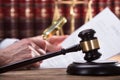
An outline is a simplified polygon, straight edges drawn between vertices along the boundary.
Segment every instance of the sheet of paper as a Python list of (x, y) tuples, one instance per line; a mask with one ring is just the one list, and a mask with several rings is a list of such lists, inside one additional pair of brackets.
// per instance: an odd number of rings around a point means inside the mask
[[(103, 54), (102, 55), (100, 59), (97, 60), (104, 60), (110, 57), (115, 55), (120, 52), (120, 20), (111, 12), (109, 8), (106, 8), (91, 20), (87, 23), (82, 26), (70, 35), (62, 44), (63, 48), (67, 48), (73, 45), (78, 44), (79, 44), (80, 39), (81, 40), (78, 36), (79, 32), (83, 31), (81, 30), (90, 29), (94, 29), (96, 31), (95, 35), (98, 39), (100, 45), (100, 49), (98, 51)], [(42, 64), (41, 63), (41, 68), (65, 68), (70, 64), (75, 61), (80, 62), (80, 61), (84, 61), (83, 56), (84, 58), (84, 53), (83, 55), (82, 51), (77, 51), (79, 52), (74, 52), (66, 54), (67, 55), (62, 55), (51, 58), (44, 60)]]

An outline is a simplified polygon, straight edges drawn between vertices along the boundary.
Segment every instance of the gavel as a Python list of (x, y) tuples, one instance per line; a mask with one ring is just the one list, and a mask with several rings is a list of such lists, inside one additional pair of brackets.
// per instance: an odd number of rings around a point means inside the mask
[(80, 45), (81, 49), (83, 52), (84, 54), (85, 52), (84, 60), (87, 60), (85, 61), (90, 62), (99, 58), (100, 58), (101, 54), (101, 53), (98, 52), (99, 47), (100, 49), (97, 37), (94, 37), (95, 31), (92, 29), (86, 29), (88, 30), (84, 30), (77, 35), (83, 40), (80, 41)]
[(18, 68), (23, 67), (30, 64), (34, 63), (38, 61), (42, 61), (42, 60), (56, 56), (63, 54), (64, 55), (67, 53), (78, 51), (81, 51), (79, 50), (83, 51), (83, 52), (85, 55), (84, 60), (86, 60), (88, 62), (92, 62), (92, 61), (97, 59), (100, 58), (101, 54), (101, 53), (98, 52), (99, 46), (99, 45), (98, 41), (96, 37), (94, 37), (95, 31), (92, 29), (86, 29), (88, 30), (84, 30), (77, 35), (82, 39), (80, 42), (80, 44), (78, 44), (66, 49), (62, 49), (59, 51), (51, 53), (46, 53), (48, 54), (37, 57), (29, 59), (28, 59), (21, 61), (11, 64), (10, 64), (0, 67), (0, 73), (2, 73), (13, 70)]

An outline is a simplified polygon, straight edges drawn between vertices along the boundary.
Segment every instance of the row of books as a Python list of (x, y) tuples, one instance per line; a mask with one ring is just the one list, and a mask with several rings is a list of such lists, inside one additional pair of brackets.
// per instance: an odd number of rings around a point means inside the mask
[[(0, 39), (6, 38), (7, 37), (22, 38), (34, 36), (42, 34), (42, 33), (44, 30), (45, 29), (51, 25), (53, 18), (55, 10), (55, 1), (57, 1), (57, 0), (0, 0)], [(120, 0), (92, 0), (93, 2), (91, 6), (92, 8), (92, 15), (93, 17), (101, 11), (106, 7), (108, 6), (117, 16), (119, 19), (120, 17)], [(66, 17), (67, 19), (67, 23), (63, 26), (64, 34), (71, 34), (70, 30), (71, 24), (71, 16), (70, 12), (71, 8), (71, 4), (63, 3), (59, 3), (60, 1), (64, 1), (68, 2), (73, 0), (58, 0), (58, 10), (60, 14), (61, 15)], [(75, 4), (74, 8), (74, 15), (75, 13), (74, 20), (75, 20), (74, 25), (75, 29), (79, 28), (80, 26), (84, 24), (85, 20), (86, 13), (88, 8), (88, 5), (86, 4)], [(78, 1), (84, 1), (88, 2), (90, 0), (75, 0)]]
[(30, 37), (36, 35), (40, 35), (44, 29), (48, 27), (51, 23), (53, 14), (54, 6), (53, 8), (54, 4), (54, 0), (42, 1), (44, 0), (0, 0), (0, 15), (1, 13), (0, 20), (0, 37), (5, 37), (3, 38), (10, 37), (21, 38)]

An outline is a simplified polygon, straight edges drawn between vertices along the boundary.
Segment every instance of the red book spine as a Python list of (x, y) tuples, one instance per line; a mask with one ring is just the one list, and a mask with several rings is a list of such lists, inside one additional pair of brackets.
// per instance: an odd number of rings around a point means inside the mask
[(18, 0), (19, 2), (19, 38), (23, 38), (30, 37), (34, 35), (34, 28), (33, 30), (34, 24), (34, 0)]
[(4, 28), (3, 21), (4, 17), (3, 12), (3, 4), (2, 0), (0, 0), (0, 40), (1, 40), (5, 37), (4, 34)]
[[(85, 3), (89, 3), (85, 0), (81, 0), (81, 2), (84, 2), (82, 3), (76, 4), (74, 8), (75, 20), (75, 24), (74, 22), (75, 26), (75, 30), (84, 24), (86, 15), (86, 13), (87, 9), (86, 11), (88, 4)], [(79, 0), (78, 1), (80, 2)]]
[[(61, 0), (58, 2), (58, 6), (60, 13), (60, 15), (66, 17), (67, 21), (67, 22), (64, 26), (63, 24), (63, 28), (64, 34), (70, 34), (71, 32), (71, 19), (70, 15), (71, 17), (70, 12), (70, 7), (71, 5), (67, 3), (65, 3)], [(72, 0), (63, 0), (64, 1), (67, 2)]]
[(114, 7), (115, 9), (114, 4), (114, 2), (117, 0), (107, 0), (107, 4), (106, 2), (107, 7), (109, 7), (110, 8), (113, 13), (114, 11)]
[(97, 14), (107, 7), (109, 7), (114, 13), (114, 4), (115, 0), (93, 0), (92, 8), (93, 10), (93, 16), (97, 15)]
[(107, 7), (107, 0), (99, 0), (98, 4), (99, 2), (99, 12), (100, 12), (105, 8)]
[(114, 11), (117, 17), (120, 19), (120, 0), (114, 0)]
[(45, 29), (49, 27), (52, 23), (53, 16), (54, 12), (54, 6), (55, 8), (54, 0), (35, 0), (35, 25), (34, 29), (35, 31), (35, 35), (41, 35)]
[(93, 0), (92, 3), (92, 13), (93, 17), (96, 16), (97, 13), (98, 15), (99, 11), (99, 0)]
[(18, 35), (17, 29), (18, 25), (17, 26), (18, 22), (18, 5), (16, 0), (4, 0), (4, 4), (3, 2), (4, 8), (4, 23), (5, 33), (5, 37), (12, 37), (16, 38)]

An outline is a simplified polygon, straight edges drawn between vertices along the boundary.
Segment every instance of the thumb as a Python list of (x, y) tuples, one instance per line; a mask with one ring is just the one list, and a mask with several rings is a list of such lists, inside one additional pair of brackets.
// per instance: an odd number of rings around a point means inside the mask
[(46, 41), (46, 51), (49, 52), (53, 52), (61, 50), (61, 46), (57, 46), (50, 43)]
[(53, 36), (48, 40), (49, 42), (50, 43), (54, 45), (58, 45), (65, 40), (68, 36), (66, 35), (62, 36)]

